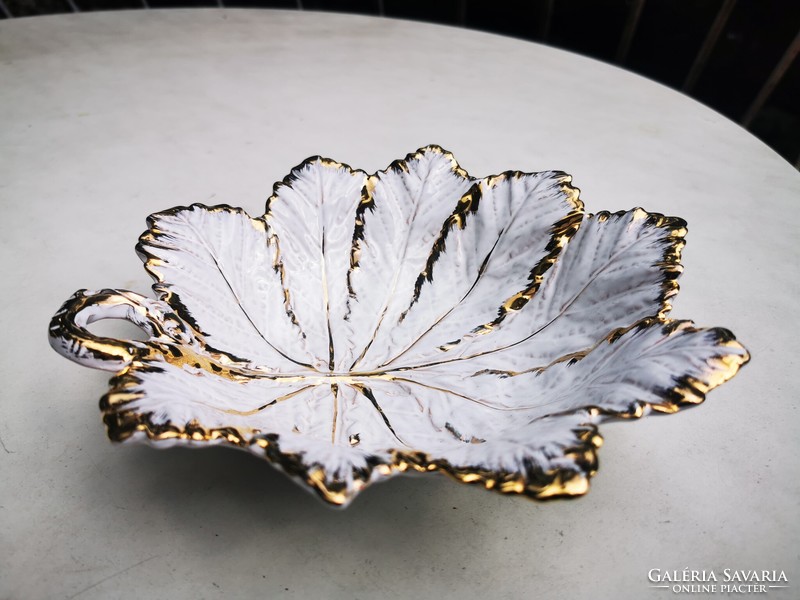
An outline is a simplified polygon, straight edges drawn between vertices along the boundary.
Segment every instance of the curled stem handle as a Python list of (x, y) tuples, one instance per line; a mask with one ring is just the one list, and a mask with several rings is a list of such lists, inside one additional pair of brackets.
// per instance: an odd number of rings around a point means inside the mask
[(117, 372), (126, 366), (148, 346), (142, 342), (97, 336), (86, 329), (87, 324), (104, 319), (124, 319), (141, 328), (155, 338), (163, 332), (160, 313), (153, 308), (156, 302), (134, 292), (123, 290), (104, 289), (97, 291), (79, 290), (69, 298), (51, 320), (49, 332), (50, 344), (58, 353), (84, 366)]

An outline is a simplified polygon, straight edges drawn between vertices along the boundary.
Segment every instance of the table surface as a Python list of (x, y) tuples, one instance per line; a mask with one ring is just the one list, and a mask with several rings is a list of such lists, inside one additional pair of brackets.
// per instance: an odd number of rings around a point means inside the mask
[[(2, 408), (0, 419), (0, 598), (276, 597), (297, 598), (665, 598), (672, 591), (650, 588), (648, 570), (768, 569), (785, 571), (791, 588), (770, 590), (770, 597), (795, 597), (800, 584), (797, 341), (800, 176), (790, 165), (737, 125), (678, 93), (608, 65), (531, 43), (471, 31), (393, 20), (316, 13), (224, 10), (105, 12), (0, 22), (0, 199), (2, 210)], [(147, 292), (151, 283), (133, 249), (148, 214), (177, 204), (225, 202), (259, 215), (273, 183), (309, 154), (321, 154), (372, 171), (430, 142), (449, 148), (471, 174), (559, 169), (572, 173), (589, 211), (638, 207), (683, 217), (690, 223), (683, 278), (672, 316), (732, 329), (754, 358), (736, 378), (712, 393), (704, 406), (672, 416), (605, 425), (600, 469), (587, 497), (543, 504), (494, 494), (437, 476), (399, 477), (365, 491), (346, 511), (332, 511), (258, 458), (224, 449), (156, 451), (146, 446), (110, 445), (96, 408), (108, 374), (81, 368), (50, 351), (45, 332), (51, 315), (76, 288), (118, 287)], [(110, 325), (115, 336), (130, 333), (120, 325)]]

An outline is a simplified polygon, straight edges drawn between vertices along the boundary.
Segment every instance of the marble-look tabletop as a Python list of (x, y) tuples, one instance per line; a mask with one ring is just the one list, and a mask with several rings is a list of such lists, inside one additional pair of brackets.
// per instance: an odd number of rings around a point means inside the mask
[[(797, 314), (800, 174), (737, 124), (676, 92), (614, 67), (541, 45), (477, 32), (403, 21), (317, 13), (229, 10), (104, 12), (0, 21), (0, 207), (2, 211), (2, 348), (0, 356), (0, 599), (265, 597), (272, 598), (665, 598), (676, 594), (647, 580), (649, 571), (713, 571), (721, 581), (725, 569), (784, 571), (790, 587), (768, 589), (769, 597), (796, 598), (800, 580)], [(182, 203), (229, 203), (259, 215), (273, 183), (308, 155), (320, 154), (372, 171), (431, 142), (449, 148), (471, 174), (558, 169), (571, 173), (589, 212), (641, 207), (685, 218), (689, 225), (681, 288), (671, 316), (731, 329), (752, 353), (752, 362), (701, 406), (675, 415), (604, 425), (599, 469), (588, 495), (576, 500), (541, 503), (494, 494), (438, 476), (398, 477), (368, 489), (344, 512), (330, 509), (260, 459), (227, 449), (155, 449), (108, 443), (97, 407), (109, 375), (77, 367), (47, 346), (48, 319), (75, 289), (113, 287), (147, 293), (151, 282), (133, 248), (148, 214)], [(120, 337), (130, 336), (133, 326), (105, 321), (96, 330)]]

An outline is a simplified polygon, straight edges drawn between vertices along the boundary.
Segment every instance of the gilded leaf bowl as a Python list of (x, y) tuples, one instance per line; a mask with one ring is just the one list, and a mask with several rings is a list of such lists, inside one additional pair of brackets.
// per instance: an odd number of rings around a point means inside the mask
[[(598, 423), (608, 418), (639, 417), (652, 410), (667, 413), (701, 402), (709, 390), (732, 377), (750, 357), (729, 331), (669, 319), (670, 299), (676, 293), (686, 222), (638, 209), (616, 213), (587, 214), (569, 175), (560, 172), (508, 173), (473, 179), (441, 147), (427, 146), (373, 175), (318, 156), (306, 160), (275, 186), (264, 215), (253, 218), (237, 207), (192, 205), (152, 214), (136, 248), (155, 281), (156, 300), (125, 290), (78, 291), (56, 312), (49, 329), (53, 349), (80, 364), (116, 372), (100, 405), (111, 440), (194, 445), (227, 444), (262, 456), (332, 504), (345, 505), (368, 484), (405, 472), (439, 472), (500, 492), (543, 498), (584, 494), (597, 467)], [(148, 341), (125, 341), (96, 336), (85, 327), (94, 320), (125, 318), (149, 333)]]

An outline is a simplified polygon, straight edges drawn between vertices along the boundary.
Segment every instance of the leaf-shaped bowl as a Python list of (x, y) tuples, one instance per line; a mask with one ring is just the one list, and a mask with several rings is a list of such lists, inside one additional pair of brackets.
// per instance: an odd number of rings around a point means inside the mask
[[(261, 455), (334, 505), (344, 505), (370, 483), (404, 472), (442, 472), (496, 491), (543, 498), (584, 494), (597, 465), (598, 422), (611, 417), (639, 417), (651, 410), (668, 413), (701, 402), (709, 390), (733, 376), (749, 355), (726, 329), (702, 329), (667, 317), (679, 272), (686, 222), (639, 209), (616, 213), (586, 214), (568, 174), (508, 172), (480, 179), (470, 177), (447, 151), (429, 145), (373, 175), (318, 156), (307, 159), (275, 186), (264, 215), (253, 219), (238, 207), (191, 205), (151, 215), (136, 248), (155, 281), (156, 300), (125, 290), (78, 291), (56, 312), (49, 329), (53, 349), (83, 365), (117, 372), (100, 404), (109, 437), (116, 441), (144, 440), (158, 445), (223, 443)], [(85, 329), (93, 320), (127, 318), (151, 336), (144, 342), (100, 338)]]

